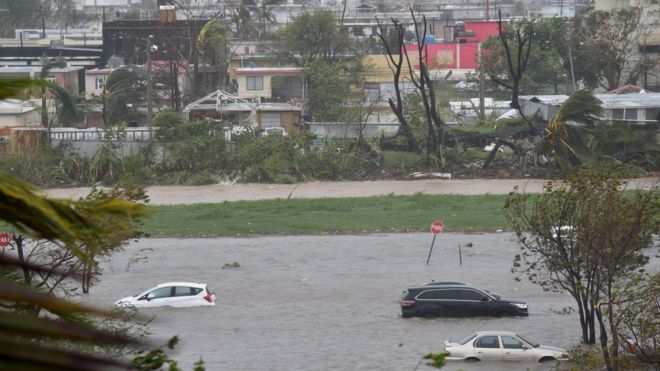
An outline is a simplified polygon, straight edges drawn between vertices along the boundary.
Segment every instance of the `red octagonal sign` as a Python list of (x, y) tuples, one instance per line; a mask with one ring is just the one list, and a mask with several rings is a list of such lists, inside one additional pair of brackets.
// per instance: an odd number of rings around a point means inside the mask
[(0, 233), (0, 247), (7, 247), (10, 241), (10, 235), (7, 233)]
[(431, 230), (432, 233), (434, 234), (438, 234), (443, 232), (444, 230), (444, 224), (439, 220), (435, 220), (432, 225)]

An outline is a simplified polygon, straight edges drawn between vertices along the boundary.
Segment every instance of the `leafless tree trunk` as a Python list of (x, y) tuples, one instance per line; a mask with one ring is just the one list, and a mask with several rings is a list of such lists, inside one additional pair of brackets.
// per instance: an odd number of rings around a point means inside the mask
[[(427, 125), (426, 144), (427, 161), (430, 163), (433, 156), (442, 156), (442, 144), (444, 137), (444, 124), (437, 111), (437, 105), (434, 84), (429, 74), (427, 62), (428, 55), (426, 48), (425, 37), (427, 30), (427, 23), (426, 18), (422, 16), (422, 30), (411, 5), (410, 11), (414, 24), (417, 46), (416, 52), (419, 68), (419, 76), (417, 76), (414, 65), (403, 42), (405, 30), (402, 24), (397, 19), (391, 19), (397, 34), (398, 58), (394, 58), (391, 48), (386, 41), (386, 36), (382, 25), (379, 21), (379, 31), (378, 35), (386, 49), (389, 57), (388, 63), (393, 72), (395, 81), (396, 105), (391, 98), (389, 102), (390, 106), (399, 119), (403, 132), (414, 139), (412, 133), (403, 113), (403, 104), (399, 84), (401, 77), (401, 70), (404, 62), (407, 66), (409, 77), (416, 90), (420, 95), (424, 109), (424, 117)], [(415, 145), (420, 148), (415, 139)]]
[(409, 124), (404, 114), (403, 109), (404, 104), (400, 86), (402, 69), (404, 62), (403, 50), (405, 30), (402, 24), (397, 19), (392, 19), (392, 21), (397, 38), (397, 42), (396, 46), (400, 49), (395, 52), (391, 49), (386, 39), (387, 35), (382, 23), (376, 18), (379, 30), (377, 35), (383, 43), (387, 53), (388, 66), (392, 71), (394, 79), (394, 86), (396, 102), (391, 98), (388, 99), (388, 104), (399, 121), (400, 125), (400, 131), (407, 139), (408, 148), (417, 152), (421, 152), (421, 148), (418, 142), (412, 132)]
[(441, 147), (444, 134), (443, 123), (437, 111), (437, 105), (433, 80), (430, 77), (428, 70), (428, 53), (426, 47), (427, 22), (425, 16), (422, 16), (423, 29), (421, 33), (412, 7), (410, 7), (410, 11), (414, 24), (417, 41), (417, 52), (419, 64), (420, 76), (416, 79), (407, 51), (405, 51), (405, 55), (413, 84), (415, 85), (422, 98), (422, 102), (424, 106), (428, 132), (427, 145), (427, 155), (430, 159), (431, 155), (441, 154)]

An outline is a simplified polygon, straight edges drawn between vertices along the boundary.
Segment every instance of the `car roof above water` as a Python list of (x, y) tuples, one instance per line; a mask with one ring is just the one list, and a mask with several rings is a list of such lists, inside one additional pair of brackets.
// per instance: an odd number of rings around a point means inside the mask
[(472, 286), (470, 284), (458, 281), (431, 281), (422, 285), (423, 286), (432, 286), (449, 285), (468, 286)]
[(513, 332), (507, 331), (476, 331), (474, 334), (477, 336), (492, 335), (511, 336), (518, 336), (518, 334)]
[(431, 281), (426, 283), (419, 285), (409, 287), (408, 290), (420, 290), (432, 288), (477, 288), (470, 284), (458, 281)]
[(207, 286), (207, 284), (206, 283), (186, 282), (176, 281), (174, 282), (168, 282), (159, 284), (155, 287), (177, 286), (185, 286), (203, 288)]

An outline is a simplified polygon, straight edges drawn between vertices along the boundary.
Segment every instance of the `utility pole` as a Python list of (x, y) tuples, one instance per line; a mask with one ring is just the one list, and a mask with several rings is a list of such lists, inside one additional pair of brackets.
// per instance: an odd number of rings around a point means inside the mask
[(479, 79), (479, 116), (481, 121), (483, 122), (486, 120), (485, 111), (485, 81), (483, 69), (482, 64), (482, 60), (481, 43), (478, 43), (478, 57)]
[(571, 74), (572, 88), (574, 94), (576, 91), (576, 82), (574, 70), (572, 53), (572, 49), (569, 43), (569, 49), (568, 47), (569, 54), (569, 58)]
[(152, 112), (153, 101), (153, 97), (151, 75), (151, 55), (152, 41), (153, 35), (149, 35), (147, 38), (147, 55), (146, 61), (147, 67), (146, 65), (147, 77), (147, 126), (151, 125), (153, 110)]

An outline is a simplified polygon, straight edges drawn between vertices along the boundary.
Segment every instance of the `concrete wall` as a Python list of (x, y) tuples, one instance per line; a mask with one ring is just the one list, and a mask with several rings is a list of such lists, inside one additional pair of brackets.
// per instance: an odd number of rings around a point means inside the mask
[[(53, 146), (67, 144), (70, 153), (76, 153), (82, 156), (92, 157), (98, 150), (104, 142), (105, 131), (98, 129), (53, 128), (51, 132), (51, 141)], [(157, 159), (162, 159), (164, 150), (161, 145), (153, 141), (155, 130), (148, 128), (127, 128), (125, 132), (125, 138), (120, 141), (116, 141), (117, 145), (116, 154), (120, 157), (138, 154), (142, 150), (147, 148), (152, 145)]]
[[(343, 138), (350, 139), (357, 139), (361, 124), (355, 123), (325, 122), (310, 122), (309, 126), (312, 133), (316, 134), (319, 139)], [(399, 123), (368, 123), (363, 130), (363, 135), (367, 138), (375, 138), (379, 137), (383, 134), (387, 136), (395, 134), (399, 127)]]
[(23, 113), (9, 114), (4, 114), (0, 113), (0, 127), (31, 127), (40, 125), (41, 119), (40, 113), (36, 109), (28, 112)]

